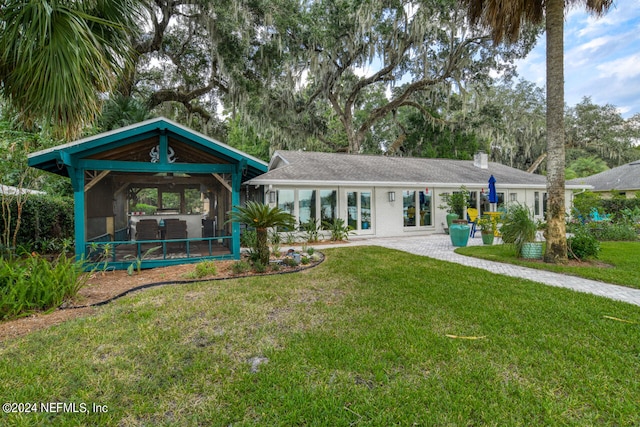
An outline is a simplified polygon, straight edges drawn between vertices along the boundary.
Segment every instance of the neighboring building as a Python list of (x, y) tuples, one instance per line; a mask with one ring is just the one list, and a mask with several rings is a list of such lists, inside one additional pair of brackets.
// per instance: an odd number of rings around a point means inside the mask
[(47, 194), (43, 191), (35, 190), (24, 188), (19, 188), (11, 186), (0, 184), (0, 194), (4, 196), (13, 196), (23, 194), (33, 194), (40, 195)]
[(640, 192), (640, 160), (639, 160), (586, 177), (578, 178), (568, 181), (568, 185), (584, 185), (592, 187), (591, 191), (601, 193), (602, 197), (609, 198), (614, 195), (623, 195), (628, 198), (632, 198), (636, 197), (636, 193)]
[[(493, 174), (499, 199), (497, 209), (509, 202), (525, 203), (531, 208), (537, 219), (543, 219), (546, 208), (546, 178), (489, 161), (486, 153), (478, 153), (473, 161), (441, 159), (411, 158), (294, 151), (276, 151), (271, 159), (268, 172), (248, 181), (248, 185), (264, 186), (265, 200), (293, 214), (301, 224), (313, 219), (322, 221), (340, 217), (354, 229), (357, 235), (388, 236), (402, 236), (414, 233), (442, 233), (446, 225), (446, 211), (438, 207), (443, 205), (441, 194), (454, 192), (465, 186), (470, 193), (472, 204), (481, 213), (491, 210), (488, 200), (488, 180)], [(589, 187), (579, 184), (566, 187), (567, 212), (572, 204), (572, 190)]]

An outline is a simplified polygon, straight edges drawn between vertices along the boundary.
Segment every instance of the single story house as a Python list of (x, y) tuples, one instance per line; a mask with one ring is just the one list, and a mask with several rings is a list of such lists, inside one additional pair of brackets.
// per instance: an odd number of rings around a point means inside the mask
[[(446, 226), (446, 211), (440, 208), (443, 204), (442, 194), (459, 191), (463, 185), (470, 193), (471, 203), (481, 214), (500, 207), (509, 202), (519, 202), (529, 205), (537, 219), (543, 220), (546, 209), (546, 177), (488, 161), (487, 153), (478, 153), (472, 161), (459, 160), (394, 157), (299, 151), (276, 151), (273, 155), (267, 172), (249, 180), (246, 184), (263, 188), (267, 202), (293, 214), (299, 223), (330, 220), (340, 218), (353, 229), (355, 235), (384, 237), (416, 234), (443, 233)], [(493, 175), (496, 180), (498, 206), (490, 206), (488, 199), (488, 180)], [(566, 188), (566, 208), (570, 211), (573, 191), (589, 187), (582, 184), (568, 184)]]
[(605, 198), (609, 198), (614, 195), (623, 195), (628, 198), (632, 198), (636, 197), (636, 193), (640, 192), (640, 160), (639, 160), (586, 177), (578, 178), (568, 181), (568, 185), (584, 185), (592, 187), (591, 191), (599, 193)]

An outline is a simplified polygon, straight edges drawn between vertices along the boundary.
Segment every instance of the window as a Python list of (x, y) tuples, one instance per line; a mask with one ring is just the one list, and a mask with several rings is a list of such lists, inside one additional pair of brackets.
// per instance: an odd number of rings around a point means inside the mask
[(347, 225), (356, 230), (368, 230), (372, 228), (371, 215), (371, 191), (366, 191), (364, 192), (347, 192)]
[(416, 212), (415, 205), (415, 191), (409, 191), (405, 190), (402, 192), (403, 196), (403, 211), (404, 225), (405, 227), (412, 226), (416, 226), (415, 216)]
[(160, 205), (159, 208), (160, 210), (165, 212), (180, 213), (181, 203), (181, 193), (177, 192), (168, 192), (160, 191), (158, 199)]
[(336, 211), (337, 207), (336, 198), (336, 190), (320, 190), (320, 202), (321, 222), (325, 222), (325, 221), (333, 223), (336, 217)]
[(420, 207), (419, 213), (420, 217), (420, 226), (432, 226), (431, 205), (431, 195), (428, 193), (420, 191), (418, 194), (419, 202), (418, 206)]
[(469, 207), (473, 208), (477, 208), (478, 206), (478, 192), (476, 191), (469, 191)]
[(316, 190), (299, 190), (299, 211), (298, 218), (300, 224), (304, 224), (316, 219)]
[[(294, 190), (286, 189), (282, 190), (277, 190), (277, 207), (282, 210), (292, 215), (295, 215), (294, 211), (295, 201), (294, 197), (295, 195)], [(284, 227), (279, 229), (281, 231), (290, 231), (288, 228)]]
[(540, 193), (536, 191), (535, 193), (534, 191), (534, 215), (539, 216), (540, 214)]
[(294, 215), (294, 206), (295, 202), (294, 197), (294, 190), (277, 190), (277, 207), (282, 210), (291, 214)]
[(432, 226), (432, 211), (431, 194), (421, 191), (403, 190), (403, 221), (405, 227), (428, 226)]
[(364, 231), (371, 228), (371, 192), (360, 192), (360, 211), (361, 227)]

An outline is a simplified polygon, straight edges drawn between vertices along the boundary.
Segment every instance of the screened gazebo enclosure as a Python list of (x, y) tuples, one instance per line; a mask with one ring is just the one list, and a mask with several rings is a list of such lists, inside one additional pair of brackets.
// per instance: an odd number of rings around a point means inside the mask
[(227, 222), (228, 212), (246, 198), (262, 200), (262, 192), (253, 186), (242, 186), (243, 182), (267, 171), (267, 163), (164, 118), (158, 118), (35, 153), (29, 155), (29, 165), (70, 178), (74, 189), (76, 256), (95, 262), (105, 262), (117, 268), (126, 268), (134, 261), (141, 261), (143, 268), (193, 262), (209, 258), (240, 258), (240, 224)]

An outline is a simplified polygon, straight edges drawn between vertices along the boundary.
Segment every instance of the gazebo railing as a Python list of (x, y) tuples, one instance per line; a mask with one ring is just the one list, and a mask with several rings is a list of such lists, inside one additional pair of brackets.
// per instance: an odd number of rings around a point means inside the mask
[(232, 236), (216, 236), (216, 237), (161, 240), (129, 240), (109, 241), (92, 239), (85, 247), (86, 260), (93, 265), (108, 265), (116, 269), (125, 269), (134, 262), (140, 262), (142, 268), (147, 268), (179, 264), (181, 263), (196, 262), (202, 259), (229, 259), (235, 257), (230, 249), (232, 242)]

